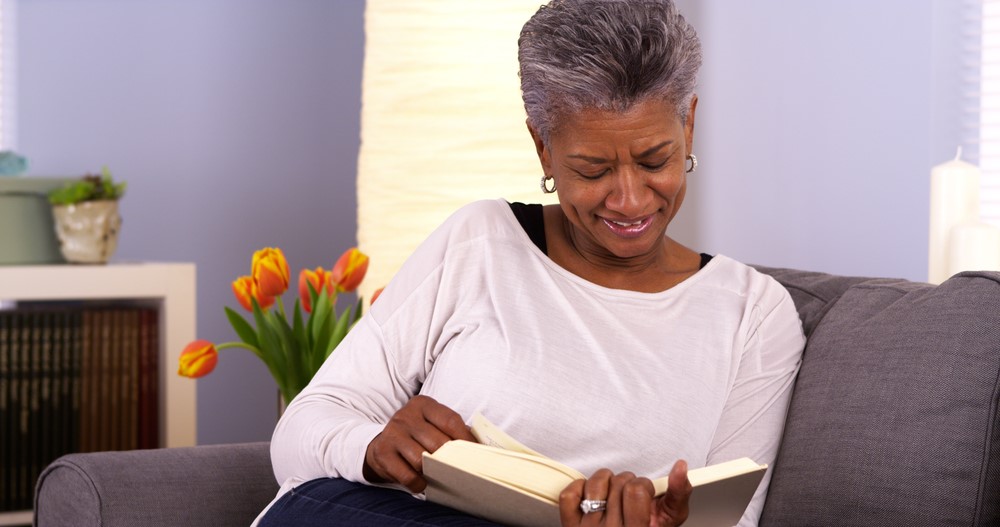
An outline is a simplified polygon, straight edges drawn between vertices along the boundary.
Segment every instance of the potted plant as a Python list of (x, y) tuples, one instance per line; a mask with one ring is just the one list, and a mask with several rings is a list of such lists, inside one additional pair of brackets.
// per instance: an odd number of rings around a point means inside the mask
[(124, 182), (115, 183), (109, 170), (105, 166), (101, 175), (87, 174), (79, 179), (51, 192), (48, 197), (53, 211), (56, 233), (59, 240), (61, 253), (67, 261), (75, 263), (106, 263), (117, 248), (117, 238), (121, 223), (121, 219), (118, 209), (118, 200), (123, 196), (126, 186)]

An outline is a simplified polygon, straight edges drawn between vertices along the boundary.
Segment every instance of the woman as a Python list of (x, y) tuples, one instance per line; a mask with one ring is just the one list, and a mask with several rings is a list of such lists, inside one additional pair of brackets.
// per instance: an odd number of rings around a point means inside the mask
[[(272, 459), (281, 491), (260, 525), (491, 525), (380, 485), (420, 492), (426, 485), (421, 473), (421, 455), (452, 439), (473, 440), (466, 424), (477, 411), (535, 450), (593, 475), (569, 486), (559, 499), (563, 525), (679, 525), (687, 515), (687, 463), (695, 467), (745, 456), (766, 464), (774, 460), (804, 338), (788, 293), (772, 279), (726, 257), (699, 254), (664, 235), (684, 200), (686, 175), (698, 164), (692, 152), (696, 108), (695, 79), (701, 61), (698, 37), (669, 0), (639, 2), (554, 0), (528, 20), (519, 39), (520, 72), (528, 127), (541, 163), (543, 192), (558, 192), (559, 205), (540, 207), (494, 201), (475, 202), (457, 212), (412, 255), (371, 309), (281, 418), (272, 441)], [(766, 488), (766, 477), (740, 525), (756, 525)], [(672, 491), (655, 500), (648, 477), (668, 474)], [(601, 504), (583, 512), (583, 499)]]

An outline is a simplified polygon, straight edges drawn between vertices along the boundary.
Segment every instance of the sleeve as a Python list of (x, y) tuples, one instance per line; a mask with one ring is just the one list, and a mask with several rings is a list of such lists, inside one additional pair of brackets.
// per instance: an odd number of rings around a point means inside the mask
[(782, 434), (787, 411), (805, 343), (802, 327), (791, 297), (781, 285), (767, 277), (763, 277), (766, 284), (764, 292), (750, 310), (743, 349), (733, 386), (726, 402), (708, 457), (709, 465), (743, 457), (750, 457), (760, 463), (766, 463), (769, 467), (759, 488), (740, 522), (738, 527), (751, 527), (757, 525), (762, 509)]
[(468, 233), (461, 232), (476, 208), (467, 207), (455, 214), (433, 233), (408, 259), (386, 287), (379, 300), (348, 334), (319, 370), (306, 388), (290, 403), (277, 424), (271, 440), (271, 457), (274, 473), (283, 490), (302, 482), (323, 477), (337, 477), (365, 483), (362, 471), (367, 446), (400, 407), (419, 392), (443, 340), (441, 333), (449, 315), (450, 296), (442, 286), (449, 250)]

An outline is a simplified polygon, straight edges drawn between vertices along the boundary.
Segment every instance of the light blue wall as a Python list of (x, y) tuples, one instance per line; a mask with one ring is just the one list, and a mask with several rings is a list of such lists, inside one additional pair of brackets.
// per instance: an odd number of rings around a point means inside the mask
[[(120, 258), (196, 261), (199, 269), (199, 334), (220, 341), (232, 338), (220, 306), (232, 304), (228, 281), (247, 270), (251, 251), (266, 244), (281, 244), (295, 267), (328, 263), (354, 239), (356, 158), (358, 146), (364, 0), (34, 0), (21, 2), (20, 145), (37, 174), (73, 174), (107, 164), (130, 183)], [(957, 25), (961, 21), (948, 0), (846, 0), (842, 2), (679, 0), (682, 9), (700, 31), (705, 53), (694, 146), (701, 166), (691, 179), (688, 200), (671, 231), (698, 250), (724, 253), (749, 262), (850, 274), (926, 278), (929, 167), (952, 156), (958, 141)], [(199, 382), (199, 441), (205, 443), (267, 439), (274, 421), (272, 383), (265, 369), (248, 353), (228, 351), (216, 372)]]
[[(283, 247), (295, 274), (300, 267), (331, 266), (340, 252), (355, 243), (355, 176), (359, 137), (360, 85), (363, 48), (363, 0), (29, 0), (19, 4), (19, 149), (30, 159), (32, 174), (74, 175), (108, 166), (130, 185), (121, 206), (124, 223), (116, 260), (196, 261), (198, 276), (198, 331), (199, 337), (221, 342), (235, 337), (224, 318), (223, 305), (236, 307), (229, 284), (237, 275), (248, 274), (252, 251), (272, 244)], [(277, 394), (267, 370), (249, 351), (225, 350), (216, 371), (198, 382), (198, 443), (217, 443), (269, 439), (276, 418)]]
[(951, 157), (959, 141), (957, 63), (958, 3), (927, 0), (898, 0), (823, 2), (688, 0), (679, 5), (699, 31), (704, 46), (704, 66), (700, 81), (695, 147), (701, 165), (690, 181), (688, 200), (676, 226), (682, 238), (703, 250), (728, 254), (744, 261), (837, 273), (926, 279), (929, 176), (930, 167)]

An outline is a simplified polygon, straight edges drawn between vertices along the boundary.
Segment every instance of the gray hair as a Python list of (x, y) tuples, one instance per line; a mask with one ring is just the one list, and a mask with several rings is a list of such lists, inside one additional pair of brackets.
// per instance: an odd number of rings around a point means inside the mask
[(622, 111), (650, 97), (659, 97), (674, 105), (678, 117), (685, 122), (694, 91), (697, 73), (701, 64), (701, 46), (695, 30), (681, 15), (671, 0), (553, 0), (540, 8), (523, 27), (518, 43), (522, 95), (529, 122), (546, 142), (560, 115), (586, 108)]

